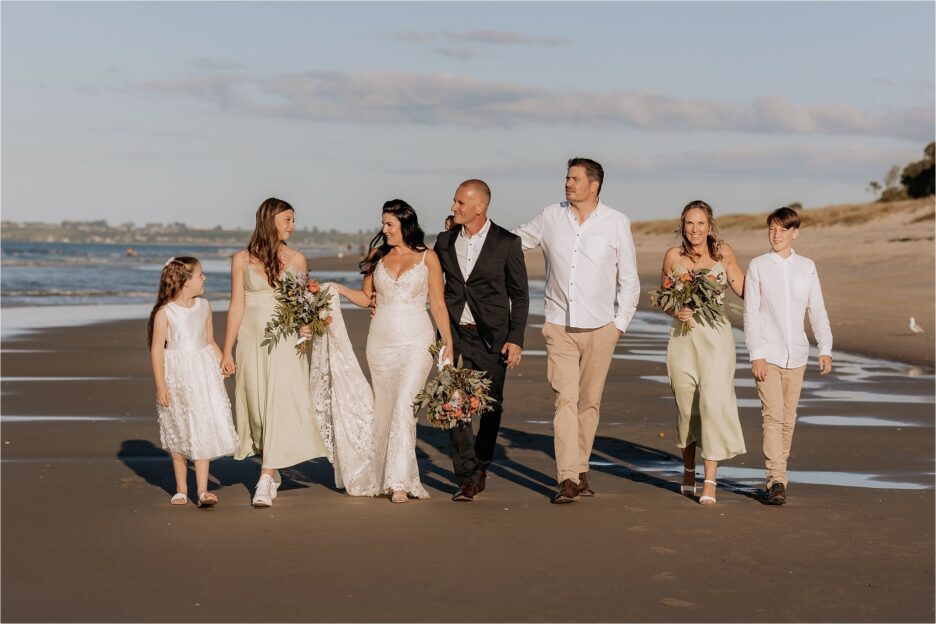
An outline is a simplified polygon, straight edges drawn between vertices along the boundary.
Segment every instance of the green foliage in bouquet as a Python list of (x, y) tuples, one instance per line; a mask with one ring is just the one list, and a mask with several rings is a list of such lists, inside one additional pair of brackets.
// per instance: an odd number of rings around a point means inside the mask
[[(725, 286), (717, 280), (717, 275), (704, 268), (682, 273), (673, 272), (663, 278), (662, 288), (650, 291), (651, 304), (672, 315), (684, 308), (689, 308), (694, 311), (692, 319), (697, 322), (712, 327), (727, 322), (727, 308), (739, 309), (738, 305), (725, 303)], [(676, 335), (686, 335), (692, 328), (692, 324), (683, 322), (679, 327)]]
[[(332, 321), (330, 306), (332, 295), (330, 291), (321, 289), (317, 281), (310, 279), (306, 273), (294, 274), (287, 272), (273, 294), (276, 301), (273, 318), (265, 326), (265, 338), (261, 344), (272, 351), (280, 339), (292, 336), (298, 337), (300, 328), (305, 325), (309, 326), (314, 334), (321, 337)], [(297, 353), (304, 355), (311, 346), (311, 340), (300, 338), (296, 344)]]
[[(463, 368), (463, 357), (459, 356), (456, 366), (445, 364), (434, 379), (430, 380), (416, 397), (413, 404), (414, 417), (418, 418), (419, 410), (426, 408), (426, 418), (429, 424), (443, 430), (451, 429), (462, 423), (470, 423), (473, 416), (478, 415), (491, 410), (496, 400), (490, 396), (491, 381), (484, 371)], [(444, 343), (439, 339), (429, 347), (429, 353), (437, 360)]]

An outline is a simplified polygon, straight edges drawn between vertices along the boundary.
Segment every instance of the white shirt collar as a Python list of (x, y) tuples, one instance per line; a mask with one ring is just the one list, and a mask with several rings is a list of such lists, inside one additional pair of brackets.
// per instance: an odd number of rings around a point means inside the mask
[(781, 265), (786, 264), (791, 265), (794, 261), (794, 257), (796, 257), (795, 250), (791, 249), (791, 252), (789, 257), (785, 259), (771, 249), (769, 255), (773, 261)]
[(469, 238), (465, 233), (464, 226), (459, 228), (459, 237), (467, 239), (472, 239), (477, 237), (483, 239), (486, 235), (490, 229), (491, 223), (491, 219), (487, 218), (484, 225), (476, 234)]
[[(586, 223), (593, 218), (598, 217), (604, 208), (604, 206), (599, 198), (595, 208), (582, 224)], [(567, 200), (560, 203), (566, 208), (567, 214), (570, 218), (578, 222), (578, 216), (570, 202)]]

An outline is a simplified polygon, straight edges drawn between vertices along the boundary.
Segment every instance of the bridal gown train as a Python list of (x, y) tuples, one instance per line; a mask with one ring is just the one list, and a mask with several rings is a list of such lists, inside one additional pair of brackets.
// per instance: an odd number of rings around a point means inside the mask
[(379, 496), (395, 490), (404, 490), (412, 497), (425, 498), (429, 496), (420, 481), (415, 451), (416, 425), (412, 406), (416, 395), (424, 386), (433, 362), (428, 350), (434, 339), (434, 330), (426, 307), (429, 273), (424, 254), (420, 262), (394, 280), (380, 261), (373, 273), (378, 305), (368, 335), (366, 352), (373, 385), (372, 396), (351, 347), (341, 314), (337, 293), (333, 292), (331, 307), (333, 321), (322, 339), (316, 339), (312, 354), (311, 379), (316, 416), (335, 468), (336, 485), (354, 496)]

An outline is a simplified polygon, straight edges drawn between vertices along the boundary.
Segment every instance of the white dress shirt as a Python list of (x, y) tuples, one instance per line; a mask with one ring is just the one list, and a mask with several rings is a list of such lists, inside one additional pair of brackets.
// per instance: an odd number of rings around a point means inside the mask
[(601, 327), (613, 321), (620, 331), (624, 332), (635, 314), (640, 292), (635, 249), (628, 217), (600, 203), (581, 225), (572, 206), (567, 201), (548, 206), (531, 221), (512, 230), (521, 238), (524, 251), (542, 245), (546, 263), (546, 283), (544, 299), (545, 320), (550, 323), (582, 329), (591, 329)]
[[(466, 233), (463, 226), (459, 228), (459, 232), (455, 242), (455, 249), (459, 268), (465, 281), (467, 282), (483, 246), (490, 228), (491, 223), (490, 219), (486, 219), (484, 226), (474, 235), (469, 237)], [(460, 324), (476, 324), (466, 301), (460, 320)]]
[(818, 343), (819, 355), (831, 355), (832, 335), (815, 264), (812, 260), (798, 255), (791, 250), (791, 255), (785, 259), (772, 251), (752, 259), (746, 274), (744, 293), (744, 334), (751, 361), (763, 359), (782, 368), (799, 368), (808, 362), (809, 345), (804, 326), (804, 316), (808, 313), (811, 326)]

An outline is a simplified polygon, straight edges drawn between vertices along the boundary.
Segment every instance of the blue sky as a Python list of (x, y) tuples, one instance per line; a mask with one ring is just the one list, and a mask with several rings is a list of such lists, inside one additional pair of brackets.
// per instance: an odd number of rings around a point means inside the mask
[(881, 178), (890, 166), (917, 159), (934, 134), (934, 3), (542, 2), (22, 3), (2, 2), (2, 217), (14, 220), (108, 219), (111, 223), (151, 221), (250, 227), (257, 204), (273, 194), (294, 204), (299, 225), (350, 230), (376, 228), (382, 201), (399, 196), (413, 204), (429, 231), (440, 225), (459, 181), (481, 176), (493, 187), (492, 219), (509, 227), (522, 222), (561, 197), (567, 157), (592, 156), (606, 167), (603, 201), (636, 219), (674, 217), (688, 200), (705, 199), (720, 213), (764, 211), (794, 200), (813, 206), (866, 200), (868, 180)]

